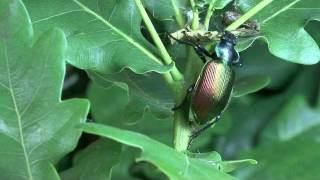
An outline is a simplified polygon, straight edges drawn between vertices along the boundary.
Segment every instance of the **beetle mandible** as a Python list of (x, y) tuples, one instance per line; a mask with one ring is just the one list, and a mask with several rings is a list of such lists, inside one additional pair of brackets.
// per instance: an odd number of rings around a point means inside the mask
[(195, 130), (190, 137), (188, 148), (189, 149), (192, 142), (202, 132), (210, 127), (219, 120), (221, 114), (225, 109), (231, 97), (235, 76), (232, 66), (241, 66), (242, 64), (239, 54), (235, 49), (236, 42), (236, 38), (232, 33), (225, 31), (222, 35), (219, 42), (216, 45), (212, 53), (211, 53), (199, 44), (187, 41), (179, 40), (171, 36), (174, 39), (178, 42), (192, 46), (199, 57), (203, 61), (204, 65), (195, 84), (188, 89), (186, 97), (181, 104), (173, 108), (174, 111), (179, 108), (187, 102), (189, 103), (196, 124), (201, 125), (201, 127)]

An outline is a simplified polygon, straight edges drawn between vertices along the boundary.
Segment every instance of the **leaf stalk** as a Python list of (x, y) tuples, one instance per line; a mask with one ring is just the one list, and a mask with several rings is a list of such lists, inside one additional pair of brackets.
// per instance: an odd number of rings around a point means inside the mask
[[(149, 17), (143, 6), (141, 1), (139, 0), (135, 0), (135, 3), (138, 8), (144, 22), (154, 42), (156, 46), (159, 50), (162, 57), (162, 59), (165, 65), (169, 65), (173, 63), (174, 63), (171, 58), (165, 47), (162, 42)], [(179, 81), (183, 80), (183, 76), (176, 67), (175, 65), (171, 70), (170, 73), (172, 76), (173, 80), (178, 81)]]
[[(173, 144), (174, 148), (178, 151), (182, 151), (186, 149), (189, 137), (189, 135), (185, 135), (191, 131), (185, 131), (186, 127), (184, 123), (186, 123), (184, 116), (183, 118), (183, 113), (179, 110), (174, 113), (174, 133)], [(166, 65), (173, 63), (173, 62), (165, 47), (162, 42), (155, 29), (140, 0), (135, 0), (136, 5), (139, 10), (143, 20), (153, 40), (160, 52), (163, 60)], [(178, 97), (183, 93), (183, 87), (182, 83), (184, 78), (182, 74), (178, 70), (175, 65), (169, 75), (168, 73), (162, 74), (165, 80), (169, 86), (175, 97), (175, 102), (178, 103), (181, 101), (182, 97)], [(176, 17), (178, 22), (182, 23), (180, 18), (179, 15)]]
[[(188, 110), (183, 108), (176, 111), (175, 110), (174, 117), (174, 132), (173, 145), (176, 150), (180, 152), (188, 150), (187, 149), (190, 138), (191, 133), (192, 135), (192, 130), (188, 122), (189, 122), (189, 116), (183, 113)], [(191, 25), (191, 29), (195, 30), (199, 28), (199, 13), (194, 0), (190, 0), (190, 4), (192, 9), (193, 14), (192, 19)], [(194, 69), (194, 63), (191, 52), (192, 52), (192, 47), (188, 47), (187, 50), (187, 61), (186, 66), (185, 75), (193, 75)], [(180, 100), (184, 98), (185, 93), (182, 92), (179, 94), (184, 95), (180, 98)], [(179, 103), (182, 101), (178, 101)], [(185, 78), (189, 79), (188, 77)], [(190, 107), (185, 107), (188, 108)]]
[(262, 1), (252, 8), (238, 19), (230, 25), (224, 30), (228, 31), (231, 31), (236, 29), (252, 17), (265, 7), (270, 4), (273, 0), (262, 0)]
[(214, 8), (214, 4), (216, 1), (217, 0), (212, 0), (209, 5), (208, 10), (207, 8), (207, 12), (204, 23), (205, 28), (208, 32), (209, 28), (210, 20), (212, 16), (215, 9)]
[(174, 112), (174, 128), (173, 141), (173, 145), (174, 149), (178, 151), (178, 152), (182, 152), (187, 150), (190, 137), (191, 133), (191, 129), (189, 123), (188, 125), (188, 121), (187, 116), (184, 115), (184, 109), (180, 109)]
[(199, 16), (198, 7), (197, 9), (196, 4), (194, 0), (190, 0), (190, 2), (192, 10), (192, 16), (193, 14), (192, 19), (191, 29), (192, 28), (194, 30), (198, 29), (199, 25)]
[(185, 25), (185, 21), (182, 15), (180, 10), (179, 9), (177, 5), (177, 1), (175, 0), (171, 0), (171, 2), (173, 9), (175, 13), (175, 17), (178, 24), (180, 28), (183, 28)]

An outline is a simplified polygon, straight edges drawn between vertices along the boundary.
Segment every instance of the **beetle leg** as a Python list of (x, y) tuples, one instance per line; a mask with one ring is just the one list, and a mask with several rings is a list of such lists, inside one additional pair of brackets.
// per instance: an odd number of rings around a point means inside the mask
[(243, 62), (241, 58), (238, 58), (237, 60), (233, 62), (233, 66), (234, 65), (238, 67), (241, 67)]
[(185, 97), (182, 102), (183, 103), (181, 103), (177, 106), (173, 107), (172, 110), (174, 111), (181, 108), (182, 106), (186, 104), (191, 97), (191, 94), (195, 86), (194, 84), (190, 86), (187, 90), (186, 96)]
[[(209, 53), (204, 47), (199, 44), (197, 44), (193, 42), (190, 40), (191, 41), (186, 41), (178, 39), (169, 34), (169, 37), (182, 44), (185, 44), (193, 47), (195, 51), (200, 58), (203, 62), (204, 63), (206, 63), (207, 59), (205, 58), (206, 56), (211, 57), (210, 51)], [(186, 36), (187, 38), (189, 37), (187, 36)]]
[(193, 47), (194, 46), (197, 44), (190, 42), (179, 39), (178, 39), (174, 37), (170, 34), (168, 34), (169, 37), (173, 39), (179, 43), (188, 45)]
[(198, 129), (194, 132), (192, 134), (190, 137), (188, 144), (187, 150), (188, 149), (190, 149), (192, 144), (193, 140), (196, 138), (206, 130), (212, 126), (213, 124), (217, 123), (220, 119), (220, 115), (218, 116), (213, 120), (209, 122), (202, 127)]
[(238, 67), (242, 67), (242, 60), (240, 58), (239, 61), (236, 63), (233, 64), (236, 65)]
[[(210, 52), (206, 51), (208, 50), (206, 49), (201, 45), (196, 43), (193, 43), (192, 39), (186, 35), (185, 36), (185, 37), (189, 40), (187, 41), (192, 42), (188, 44), (193, 44), (191, 45), (197, 54), (203, 62), (204, 63), (206, 63), (207, 59), (206, 60), (206, 56), (210, 57), (211, 56)], [(185, 34), (187, 33), (185, 32), (184, 32)]]
[(209, 56), (210, 58), (210, 53), (203, 47), (201, 45), (197, 45), (193, 47), (195, 51), (200, 58), (203, 62), (204, 63), (208, 62), (207, 61), (206, 56)]
[(218, 59), (218, 56), (215, 51), (210, 55), (211, 58), (215, 60)]

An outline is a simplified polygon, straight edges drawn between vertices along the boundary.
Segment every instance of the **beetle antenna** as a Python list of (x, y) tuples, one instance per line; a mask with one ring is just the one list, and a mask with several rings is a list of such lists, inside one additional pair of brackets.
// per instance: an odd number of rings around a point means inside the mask
[(169, 37), (182, 44), (185, 44), (191, 46), (196, 46), (196, 44), (186, 41), (179, 39), (178, 39), (174, 37), (170, 34), (168, 34)]
[(250, 38), (254, 37), (255, 38), (259, 36), (260, 34), (260, 32), (254, 32), (250, 34), (240, 35), (236, 37), (241, 38)]
[(180, 43), (188, 45), (193, 47), (195, 51), (200, 58), (205, 64), (206, 62), (207, 61), (205, 56), (212, 57), (212, 54), (207, 51), (204, 47), (199, 44), (193, 43), (195, 42), (190, 42), (178, 39), (174, 37), (170, 34), (169, 35), (170, 37), (176, 41)]

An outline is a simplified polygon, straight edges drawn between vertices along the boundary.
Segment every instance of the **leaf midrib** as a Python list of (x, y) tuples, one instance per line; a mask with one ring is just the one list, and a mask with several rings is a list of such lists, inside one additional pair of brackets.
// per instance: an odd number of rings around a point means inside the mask
[(111, 24), (101, 16), (99, 15), (77, 0), (73, 0), (76, 4), (82, 8), (83, 10), (84, 11), (90, 14), (95, 17), (95, 18), (99, 20), (107, 26), (109, 27), (118, 34), (125, 39), (134, 46), (138, 49), (144, 54), (150, 58), (152, 60), (159, 64), (164, 64), (159, 59), (146, 49), (141, 45), (133, 40), (132, 38), (128, 36), (119, 29), (114, 26)]
[(286, 6), (285, 6), (281, 9), (275, 13), (271, 16), (262, 21), (261, 25), (262, 24), (264, 24), (280, 14), (288, 9), (297, 3), (301, 1), (302, 0), (296, 0), (292, 2)]
[(14, 110), (15, 110), (18, 122), (19, 135), (20, 139), (21, 147), (22, 147), (26, 165), (28, 175), (30, 180), (33, 180), (32, 171), (31, 172), (30, 162), (25, 145), (23, 134), (21, 119), (21, 117), (16, 101), (15, 95), (13, 89), (11, 78), (11, 73), (9, 63), (9, 58), (7, 52), (7, 47), (5, 42), (4, 47), (4, 49), (6, 65), (7, 70), (9, 87), (8, 89), (11, 95), (14, 106)]

